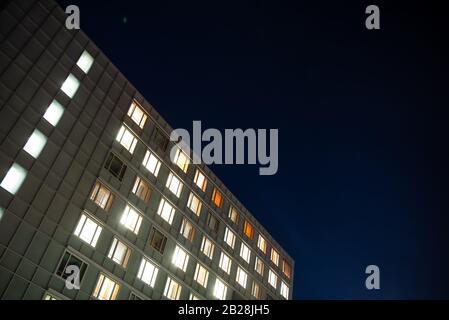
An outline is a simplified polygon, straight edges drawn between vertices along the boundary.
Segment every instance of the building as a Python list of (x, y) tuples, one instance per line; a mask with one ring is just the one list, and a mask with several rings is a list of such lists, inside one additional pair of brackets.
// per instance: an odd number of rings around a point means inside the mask
[(294, 261), (206, 166), (192, 164), (180, 149), (174, 164), (168, 155), (172, 145), (168, 138), (171, 128), (154, 109), (82, 31), (65, 29), (65, 12), (53, 1), (14, 0), (3, 2), (0, 13), (0, 296), (4, 299), (291, 299)]

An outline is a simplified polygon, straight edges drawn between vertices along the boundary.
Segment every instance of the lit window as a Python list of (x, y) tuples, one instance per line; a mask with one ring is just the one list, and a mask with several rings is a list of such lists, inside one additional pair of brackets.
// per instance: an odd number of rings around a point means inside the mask
[(49, 293), (46, 293), (43, 298), (43, 300), (61, 300), (59, 299), (55, 296)]
[(143, 128), (145, 124), (147, 119), (147, 115), (140, 106), (138, 106), (136, 102), (133, 101), (128, 111), (127, 115), (141, 128)]
[(205, 236), (203, 236), (201, 247), (201, 251), (210, 259), (212, 259), (214, 250), (214, 245), (210, 239), (209, 239)]
[(198, 216), (199, 216), (201, 211), (202, 205), (202, 203), (198, 197), (197, 197), (192, 193), (190, 193), (187, 205), (189, 209), (193, 212)]
[(288, 300), (289, 298), (289, 288), (285, 282), (283, 281), (281, 281), (280, 292), (283, 297)]
[(290, 279), (291, 275), (291, 271), (292, 271), (290, 264), (285, 260), (283, 260), (282, 270), (286, 277)]
[(166, 182), (166, 187), (177, 197), (179, 198), (180, 195), (182, 190), (183, 184), (171, 171)]
[(256, 257), (255, 262), (255, 269), (257, 273), (258, 273), (262, 276), (263, 276), (264, 268), (264, 264), (262, 260), (258, 257)]
[(212, 201), (217, 207), (221, 208), (223, 205), (223, 200), (224, 202), (223, 196), (220, 191), (219, 192), (217, 188), (214, 188), (212, 196)]
[(132, 155), (134, 151), (137, 143), (137, 139), (129, 129), (128, 129), (124, 126), (122, 126), (117, 135), (116, 140), (126, 149), (127, 149)]
[(38, 158), (47, 141), (47, 137), (38, 130), (36, 128), (28, 140), (23, 149), (34, 158)]
[(158, 159), (153, 153), (148, 150), (147, 150), (146, 154), (144, 158), (143, 164), (147, 170), (151, 173), (156, 177), (158, 176), (159, 171), (161, 164), (161, 163)]
[(159, 270), (155, 265), (145, 258), (142, 258), (141, 264), (137, 275), (138, 278), (148, 285), (153, 288), (155, 284), (156, 278)]
[(87, 74), (89, 71), (92, 65), (94, 60), (92, 56), (86, 51), (84, 51), (81, 55), (78, 61), (77, 60), (77, 65), (83, 72)]
[(79, 271), (78, 276), (79, 281), (81, 282), (85, 274), (86, 270), (88, 266), (85, 262), (71, 253), (67, 251), (66, 251), (63, 256), (59, 264), (58, 268), (56, 272), (57, 275), (66, 280), (69, 276), (73, 275), (74, 269), (72, 268), (77, 267)]
[(27, 173), (27, 171), (19, 165), (15, 163), (14, 163), (5, 176), (0, 185), (1, 187), (13, 195), (17, 193), (24, 181), (26, 177)]
[(133, 187), (132, 192), (143, 201), (147, 203), (148, 203), (149, 200), (151, 195), (152, 190), (151, 189), (149, 183), (148, 183), (138, 176), (137, 176)]
[(189, 259), (189, 257), (188, 255), (181, 247), (177, 246), (176, 245), (174, 253), (172, 257), (172, 263), (178, 268), (185, 272), (186, 271)]
[(227, 227), (226, 228), (224, 237), (224, 241), (233, 249), (234, 249), (235, 241), (236, 237), (234, 233)]
[(161, 232), (154, 227), (153, 227), (150, 234), (150, 244), (151, 246), (162, 254), (164, 253), (167, 237)]
[(61, 89), (69, 98), (73, 98), (73, 97), (78, 89), (80, 83), (79, 81), (74, 75), (70, 74), (69, 75), (62, 85), (61, 88)]
[(267, 247), (267, 243), (265, 239), (266, 238), (263, 238), (259, 233), (258, 240), (258, 248), (264, 253), (266, 253)]
[(194, 183), (204, 192), (206, 190), (207, 184), (207, 180), (205, 176), (201, 171), (197, 169), (195, 175), (194, 179)]
[(169, 277), (168, 276), (164, 292), (164, 296), (171, 300), (179, 300), (180, 295), (182, 288), (180, 284), (171, 278)]
[(252, 296), (256, 298), (256, 299), (260, 299), (261, 295), (261, 290), (259, 284), (254, 281), (252, 285), (252, 289), (251, 292)]
[(254, 233), (254, 229), (252, 225), (247, 221), (245, 221), (244, 226), (244, 233), (249, 239), (253, 239)]
[(194, 276), (194, 280), (199, 283), (199, 284), (205, 288), (207, 287), (208, 275), (209, 277), (209, 271), (201, 265), (198, 263), (196, 267), (195, 273)]
[(218, 279), (216, 279), (213, 295), (218, 299), (220, 300), (224, 300), (226, 299), (227, 291), (227, 287), (223, 282)]
[(102, 230), (102, 227), (93, 220), (84, 214), (83, 213), (75, 230), (74, 234), (87, 243), (93, 247), (95, 247)]
[(90, 197), (90, 199), (103, 209), (107, 211), (109, 210), (112, 204), (114, 197), (114, 196), (111, 191), (102, 184), (100, 182), (96, 182), (96, 183)]
[(275, 289), (277, 288), (277, 276), (270, 268), (269, 272), (268, 281), (271, 286)]
[(189, 159), (185, 153), (179, 148), (178, 148), (174, 156), (173, 161), (183, 172), (187, 172), (188, 166), (190, 162)]
[(236, 224), (238, 223), (238, 213), (236, 209), (232, 206), (231, 206), (229, 210), (229, 212), (228, 217), (232, 220), (230, 221), (234, 221), (232, 222)]
[(279, 254), (273, 247), (271, 250), (271, 260), (277, 267), (279, 264)]
[(240, 252), (240, 256), (248, 263), (250, 262), (251, 254), (251, 252), (249, 248), (243, 243), (242, 242)]
[(44, 115), (44, 119), (48, 121), (51, 125), (55, 127), (58, 123), (64, 112), (64, 108), (63, 107), (58, 101), (54, 100), (53, 100), (49, 107), (47, 109)]
[(108, 257), (118, 264), (125, 268), (126, 268), (131, 253), (131, 249), (126, 245), (122, 242), (116, 238), (114, 238), (109, 252)]
[(247, 281), (247, 274), (241, 267), (237, 267), (236, 280), (236, 282), (240, 285), (245, 289), (246, 289)]
[(195, 229), (192, 223), (190, 222), (185, 218), (184, 217), (181, 226), (180, 233), (187, 239), (192, 242), (194, 238), (195, 233)]
[(162, 218), (171, 225), (172, 224), (175, 212), (175, 208), (171, 205), (163, 198), (161, 198), (157, 213)]
[(135, 210), (128, 205), (127, 205), (124, 211), (123, 212), (120, 222), (122, 225), (137, 235), (139, 231), (141, 224), (142, 220), (142, 216)]
[(105, 275), (101, 273), (99, 277), (94, 291), (92, 295), (99, 300), (116, 300), (120, 287), (118, 283), (105, 276)]
[(199, 297), (192, 293), (190, 293), (189, 298), (189, 300), (201, 300), (200, 297)]
[(228, 255), (227, 255), (223, 252), (221, 252), (220, 260), (219, 263), (219, 267), (228, 274), (230, 274), (231, 264), (232, 266), (232, 261)]

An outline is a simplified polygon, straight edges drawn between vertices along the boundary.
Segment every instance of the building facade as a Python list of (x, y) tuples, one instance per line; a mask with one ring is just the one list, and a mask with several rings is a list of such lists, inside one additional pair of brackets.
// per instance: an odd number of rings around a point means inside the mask
[(209, 169), (204, 165), (195, 165), (179, 149), (173, 163), (170, 159), (170, 151), (174, 144), (168, 139), (172, 129), (157, 112), (82, 31), (66, 29), (64, 10), (53, 1), (14, 0), (3, 2), (0, 8), (0, 292), (1, 299), (292, 299), (294, 261)]

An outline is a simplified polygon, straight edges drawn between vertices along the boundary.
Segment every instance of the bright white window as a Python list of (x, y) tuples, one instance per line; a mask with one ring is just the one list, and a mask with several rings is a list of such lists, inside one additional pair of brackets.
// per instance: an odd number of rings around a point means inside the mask
[(232, 222), (233, 220), (233, 223), (237, 224), (238, 220), (238, 213), (236, 209), (232, 206), (231, 206), (229, 210), (228, 216), (231, 220)]
[(161, 164), (161, 163), (158, 159), (153, 153), (148, 150), (147, 150), (146, 154), (144, 158), (143, 164), (147, 170), (151, 172), (156, 178), (158, 175), (159, 171)]
[(264, 268), (264, 264), (262, 260), (258, 257), (256, 257), (255, 262), (255, 268), (256, 272), (263, 276)]
[(139, 231), (141, 224), (142, 220), (142, 216), (135, 210), (128, 205), (127, 205), (124, 210), (121, 218), (120, 223), (128, 229), (130, 230), (137, 235)]
[(195, 175), (194, 179), (194, 183), (204, 192), (206, 190), (207, 184), (207, 180), (205, 176), (201, 171), (197, 169)]
[(90, 69), (92, 65), (94, 60), (92, 56), (86, 51), (84, 51), (81, 55), (78, 61), (77, 60), (77, 65), (83, 72), (87, 74)]
[(186, 271), (189, 259), (189, 255), (181, 248), (182, 247), (176, 246), (172, 257), (172, 262), (176, 267), (180, 269), (184, 272)]
[(266, 253), (267, 247), (267, 243), (264, 237), (262, 237), (259, 233), (258, 240), (258, 248), (264, 253)]
[(134, 151), (137, 143), (137, 139), (131, 131), (124, 126), (122, 126), (117, 135), (116, 140), (126, 149), (127, 149), (132, 155)]
[(205, 236), (203, 236), (201, 247), (201, 251), (210, 259), (214, 258), (213, 257), (214, 245), (210, 239), (209, 239)]
[(248, 263), (250, 262), (251, 254), (251, 252), (249, 248), (243, 243), (242, 242), (240, 252), (240, 256)]
[(87, 243), (93, 247), (95, 247), (99, 237), (102, 231), (102, 227), (93, 220), (84, 214), (83, 213), (75, 230), (74, 234)]
[(209, 275), (209, 271), (200, 264), (198, 263), (196, 267), (196, 268), (194, 276), (194, 280), (199, 283), (199, 284), (205, 288), (207, 287), (207, 284)]
[(268, 279), (269, 284), (275, 289), (277, 288), (277, 276), (270, 268), (269, 272)]
[(145, 124), (147, 119), (147, 115), (143, 110), (137, 103), (133, 101), (128, 111), (127, 115), (141, 128), (143, 128)]
[(62, 85), (61, 88), (61, 89), (69, 98), (73, 98), (73, 97), (78, 89), (80, 84), (79, 80), (72, 74), (69, 74), (69, 75)]
[(137, 275), (138, 278), (151, 287), (155, 287), (154, 286), (159, 269), (152, 263), (148, 260), (146, 258), (142, 258), (141, 264)]
[(189, 298), (189, 300), (201, 300), (199, 297), (192, 293), (190, 293)]
[(234, 233), (227, 227), (226, 228), (224, 237), (224, 241), (233, 249), (234, 249), (235, 241), (236, 237)]
[(221, 280), (217, 279), (216, 280), (215, 285), (213, 293), (214, 297), (215, 297), (220, 300), (224, 300), (226, 299), (227, 291), (227, 287)]
[(188, 208), (198, 216), (199, 216), (201, 211), (202, 205), (202, 203), (198, 197), (197, 197), (192, 193), (190, 193), (187, 206), (188, 206)]
[(240, 285), (245, 289), (246, 289), (247, 282), (247, 278), (248, 276), (246, 272), (239, 266), (237, 269), (236, 278), (236, 282)]
[(277, 267), (279, 264), (279, 254), (276, 250), (272, 248), (271, 251), (271, 260)]
[(221, 252), (219, 264), (219, 267), (228, 274), (230, 274), (231, 267), (232, 263), (232, 261), (228, 255), (223, 252)]
[(183, 172), (187, 172), (188, 166), (190, 162), (189, 163), (189, 159), (187, 156), (180, 148), (178, 148), (174, 156), (173, 161)]
[(182, 288), (180, 284), (171, 278), (169, 277), (168, 276), (164, 292), (164, 296), (171, 300), (179, 300), (180, 295)]
[(157, 213), (162, 218), (171, 225), (172, 224), (175, 212), (175, 208), (171, 205), (163, 198), (161, 198)]
[(166, 182), (166, 187), (177, 197), (179, 198), (180, 195), (182, 190), (183, 184), (171, 171)]
[(131, 253), (131, 249), (126, 245), (122, 242), (116, 238), (114, 238), (109, 252), (108, 257), (118, 264), (125, 268), (126, 268)]
[(120, 288), (119, 284), (101, 273), (99, 277), (94, 291), (92, 295), (97, 299), (100, 300), (116, 300)]
[(256, 298), (256, 299), (260, 299), (261, 295), (261, 292), (260, 285), (254, 281), (252, 285), (252, 288), (251, 292), (252, 296)]
[(281, 281), (280, 292), (283, 297), (288, 300), (289, 298), (289, 288), (285, 282), (283, 281)]
[(7, 190), (10, 193), (14, 195), (19, 190), (25, 179), (27, 174), (26, 170), (16, 163), (14, 163), (5, 176), (0, 185), (3, 189)]
[(58, 101), (54, 100), (53, 100), (49, 107), (47, 109), (43, 117), (46, 120), (53, 126), (57, 125), (64, 112), (64, 108)]
[(47, 141), (47, 137), (42, 133), (38, 130), (36, 128), (28, 140), (23, 149), (34, 158), (38, 158)]

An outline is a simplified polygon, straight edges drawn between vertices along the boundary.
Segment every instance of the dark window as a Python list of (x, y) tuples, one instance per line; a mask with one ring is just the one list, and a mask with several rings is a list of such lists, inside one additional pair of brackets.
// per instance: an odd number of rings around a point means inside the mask
[(133, 292), (131, 292), (129, 299), (130, 300), (143, 300)]
[(155, 128), (152, 135), (152, 140), (156, 146), (162, 150), (164, 152), (165, 152), (168, 146), (169, 140), (168, 138), (162, 130), (157, 127), (155, 127)]
[(69, 268), (68, 270), (69, 265), (70, 266), (76, 266), (79, 270), (80, 271), (79, 276), (79, 280), (81, 281), (84, 275), (88, 265), (85, 262), (73, 255), (69, 252), (65, 252), (63, 257), (60, 263), (57, 271), (56, 274), (64, 279), (66, 279), (71, 275), (73, 275), (74, 271)]
[(155, 228), (153, 227), (150, 234), (150, 244), (151, 246), (162, 254), (164, 253), (165, 245), (166, 245), (167, 237), (161, 232)]
[(218, 232), (219, 226), (219, 221), (213, 214), (209, 212), (207, 223), (210, 228), (215, 232)]
[(107, 160), (105, 164), (105, 168), (109, 170), (109, 172), (119, 179), (121, 182), (122, 180), (124, 175), (127, 167), (119, 158), (112, 153), (110, 153)]

